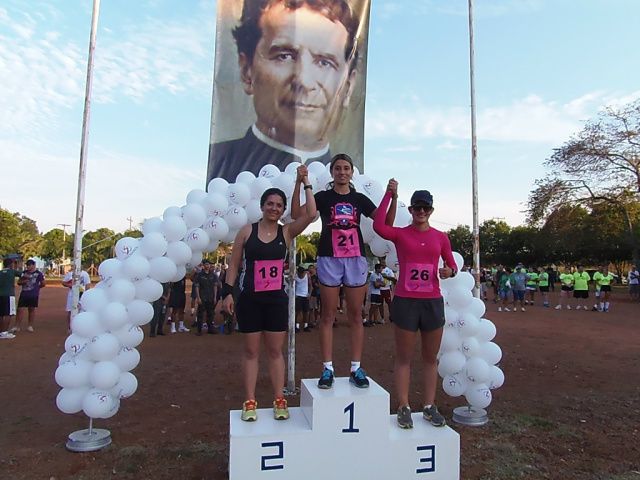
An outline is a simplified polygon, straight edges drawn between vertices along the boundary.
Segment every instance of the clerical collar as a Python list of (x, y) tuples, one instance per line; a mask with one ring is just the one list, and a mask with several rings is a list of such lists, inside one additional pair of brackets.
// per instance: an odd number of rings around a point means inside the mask
[(329, 152), (329, 145), (319, 150), (310, 152), (300, 150), (281, 143), (272, 139), (261, 132), (255, 124), (252, 124), (252, 133), (260, 140), (269, 146), (278, 150), (291, 154), (300, 158), (303, 165), (310, 159), (320, 157)]

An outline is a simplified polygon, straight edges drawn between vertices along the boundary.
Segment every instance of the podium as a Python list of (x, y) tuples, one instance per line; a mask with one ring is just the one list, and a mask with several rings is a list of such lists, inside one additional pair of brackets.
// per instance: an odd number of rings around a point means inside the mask
[(304, 379), (301, 383), (300, 407), (289, 408), (290, 416), (288, 420), (275, 421), (271, 407), (257, 410), (258, 420), (254, 422), (242, 422), (240, 410), (230, 411), (230, 447), (229, 480), (291, 479), (300, 480), (330, 479), (335, 480), (365, 478), (369, 480), (402, 480), (406, 479), (457, 480), (460, 474), (460, 448), (459, 435), (449, 427), (435, 427), (422, 418), (422, 412), (413, 413), (414, 429), (402, 429), (398, 427), (395, 413), (389, 416), (390, 402), (389, 393), (369, 377), (370, 385), (368, 389), (357, 389), (346, 377), (336, 378), (332, 389), (325, 390), (317, 389), (317, 379)]

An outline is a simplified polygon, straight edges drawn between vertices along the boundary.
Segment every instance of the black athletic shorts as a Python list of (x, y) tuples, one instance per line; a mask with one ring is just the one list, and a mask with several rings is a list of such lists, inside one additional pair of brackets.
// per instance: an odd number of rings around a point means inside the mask
[(587, 290), (574, 290), (573, 294), (573, 298), (580, 299), (585, 299), (589, 298), (589, 291)]
[(310, 311), (310, 309), (309, 298), (305, 296), (304, 297), (300, 296), (296, 296), (295, 299), (295, 312), (301, 312), (306, 313)]
[(184, 292), (180, 294), (171, 293), (167, 305), (169, 308), (184, 309), (186, 304), (186, 295)]
[(251, 333), (264, 331), (275, 332), (282, 332), (287, 330), (288, 326), (288, 297), (283, 292), (282, 296), (272, 297), (265, 299), (256, 299), (256, 295), (241, 292), (237, 299), (236, 308), (236, 313), (239, 331), (242, 333)]
[(39, 297), (37, 296), (26, 296), (21, 294), (18, 301), (18, 308), (36, 308), (38, 307), (38, 303)]
[(390, 319), (396, 326), (404, 330), (415, 332), (420, 329), (423, 332), (436, 330), (444, 326), (445, 322), (444, 307), (444, 302), (442, 297), (425, 299), (419, 298), (410, 298), (400, 297), (396, 295), (391, 302), (390, 313)]

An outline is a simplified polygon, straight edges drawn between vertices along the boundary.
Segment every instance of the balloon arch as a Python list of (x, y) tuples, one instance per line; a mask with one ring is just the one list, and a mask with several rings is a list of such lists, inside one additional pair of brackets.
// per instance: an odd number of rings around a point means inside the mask
[[(181, 280), (187, 271), (200, 263), (204, 253), (214, 252), (221, 242), (232, 243), (241, 226), (258, 221), (263, 216), (258, 201), (265, 190), (273, 186), (283, 190), (291, 203), (299, 163), (292, 163), (282, 172), (273, 165), (264, 165), (257, 177), (249, 171), (240, 172), (234, 184), (217, 177), (208, 184), (208, 192), (198, 189), (189, 192), (184, 207), (170, 206), (164, 212), (162, 218), (150, 218), (142, 224), (143, 237), (139, 239), (128, 237), (120, 239), (116, 245), (116, 256), (101, 263), (98, 270), (101, 280), (94, 289), (86, 291), (80, 301), (80, 312), (71, 320), (71, 333), (65, 342), (65, 352), (60, 358), (54, 377), (61, 389), (56, 399), (57, 407), (64, 413), (72, 414), (82, 411), (90, 418), (109, 418), (117, 413), (121, 400), (134, 394), (138, 385), (137, 378), (131, 372), (139, 363), (140, 355), (136, 347), (145, 339), (141, 326), (150, 322), (154, 313), (151, 303), (162, 296), (162, 283)], [(474, 278), (468, 272), (460, 272), (457, 276), (440, 282), (445, 304), (446, 321), (440, 350), (438, 371), (443, 380), (443, 390), (452, 397), (464, 395), (469, 405), (485, 409), (492, 401), (492, 390), (501, 387), (505, 376), (497, 365), (502, 355), (500, 347), (492, 341), (496, 334), (496, 326), (483, 316), (486, 309), (482, 300), (473, 297)], [(387, 256), (387, 265), (397, 272), (397, 256), (394, 244), (379, 237), (373, 230), (373, 220), (363, 217), (361, 227), (364, 241), (368, 243), (374, 256)], [(377, 206), (385, 193), (381, 183), (355, 171), (353, 182), (356, 190), (366, 194)], [(315, 161), (308, 166), (309, 180), (316, 192), (325, 188), (332, 179), (327, 166)], [(411, 216), (405, 203), (399, 201), (394, 225), (402, 227), (411, 223)], [(458, 270), (463, 266), (463, 257), (454, 251)], [(289, 206), (281, 220), (286, 223), (291, 221)]]

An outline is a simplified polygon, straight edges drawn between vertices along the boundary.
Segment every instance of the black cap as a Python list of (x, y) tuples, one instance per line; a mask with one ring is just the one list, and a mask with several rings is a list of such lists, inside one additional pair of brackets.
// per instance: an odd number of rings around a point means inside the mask
[(202, 261), (203, 265), (205, 264), (209, 264), (211, 263), (209, 259), (205, 259)]
[(421, 202), (425, 203), (430, 206), (433, 205), (433, 198), (430, 192), (426, 190), (418, 190), (413, 193), (410, 201), (411, 205)]
[(26, 265), (28, 266), (32, 265), (34, 265), (37, 263), (32, 259), (30, 259), (26, 261)]

